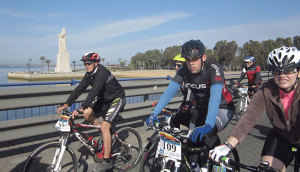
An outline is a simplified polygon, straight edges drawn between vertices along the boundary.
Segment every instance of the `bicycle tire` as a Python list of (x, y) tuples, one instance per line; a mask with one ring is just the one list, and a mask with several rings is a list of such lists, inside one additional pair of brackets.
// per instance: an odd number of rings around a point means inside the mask
[[(61, 143), (59, 142), (51, 142), (42, 145), (35, 149), (31, 154), (26, 161), (23, 172), (48, 172), (52, 171), (52, 169), (51, 164), (55, 154), (56, 150), (61, 148)], [(61, 166), (61, 170), (59, 171), (73, 172), (77, 172), (78, 165), (77, 160), (76, 154), (70, 146), (67, 146), (62, 159)]]
[(142, 150), (142, 140), (138, 132), (132, 128), (128, 127), (118, 129), (112, 137), (112, 147), (111, 151), (114, 168), (118, 170), (119, 171), (127, 171), (131, 169), (136, 166), (139, 162), (141, 158)]
[(243, 115), (241, 114), (245, 111), (246, 103), (247, 103), (245, 98), (243, 97), (239, 99), (236, 104), (235, 114), (237, 119), (238, 119)]
[(162, 157), (159, 157), (155, 159), (155, 154), (157, 149), (158, 143), (160, 139), (160, 136), (156, 136), (151, 140), (150, 140), (144, 149), (142, 157), (142, 160), (140, 168), (140, 172), (159, 172), (161, 171), (162, 163)]

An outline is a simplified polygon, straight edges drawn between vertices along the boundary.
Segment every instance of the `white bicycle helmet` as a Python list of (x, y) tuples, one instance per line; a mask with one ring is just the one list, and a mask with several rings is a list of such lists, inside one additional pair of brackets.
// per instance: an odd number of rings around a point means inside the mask
[(255, 57), (251, 56), (249, 56), (245, 58), (244, 61), (245, 62), (255, 62)]
[(267, 59), (268, 66), (270, 71), (273, 70), (279, 70), (294, 69), (299, 67), (300, 65), (300, 51), (295, 47), (286, 47), (284, 46), (273, 50), (269, 55)]

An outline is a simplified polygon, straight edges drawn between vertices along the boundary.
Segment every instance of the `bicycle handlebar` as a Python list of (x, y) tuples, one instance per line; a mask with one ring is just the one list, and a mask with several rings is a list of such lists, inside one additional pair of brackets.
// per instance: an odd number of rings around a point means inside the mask
[(241, 168), (246, 169), (250, 171), (256, 172), (260, 171), (261, 172), (280, 172), (280, 170), (275, 169), (269, 166), (269, 162), (263, 161), (261, 161), (259, 166), (252, 166), (243, 164), (235, 161), (225, 156), (221, 156), (220, 158), (220, 162), (222, 162), (226, 167), (227, 168), (241, 167)]
[[(182, 138), (189, 139), (189, 135), (191, 134), (191, 130), (188, 130), (188, 132), (184, 131), (183, 131), (177, 128), (173, 128), (168, 125), (169, 124), (163, 123), (156, 123), (154, 127), (150, 128), (151, 129), (155, 129), (153, 130), (164, 132), (170, 134), (175, 137), (178, 138)], [(185, 134), (182, 134), (183, 133)]]

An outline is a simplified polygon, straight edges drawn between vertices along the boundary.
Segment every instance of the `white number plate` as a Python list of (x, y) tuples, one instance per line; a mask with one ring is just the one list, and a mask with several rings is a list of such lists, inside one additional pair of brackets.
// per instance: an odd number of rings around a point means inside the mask
[(248, 89), (249, 88), (241, 88), (242, 93), (247, 93)]
[(162, 135), (161, 133), (160, 137), (159, 148), (159, 153), (165, 156), (166, 156), (179, 160), (181, 160), (181, 142), (176, 139), (173, 137), (169, 135)]
[(69, 119), (70, 117), (63, 115), (61, 115), (57, 122), (55, 126), (56, 129), (63, 132), (69, 132), (70, 130)]

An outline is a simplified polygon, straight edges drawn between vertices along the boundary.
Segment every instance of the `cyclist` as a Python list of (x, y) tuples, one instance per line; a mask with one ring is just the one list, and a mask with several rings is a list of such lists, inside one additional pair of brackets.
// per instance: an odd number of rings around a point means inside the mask
[[(95, 125), (101, 125), (101, 130), (103, 134), (104, 152), (104, 157), (102, 162), (97, 165), (93, 172), (100, 171), (105, 171), (113, 167), (112, 161), (110, 160), (111, 142), (111, 135), (110, 131), (111, 125), (125, 105), (126, 103), (124, 88), (123, 88), (109, 70), (106, 69), (103, 65), (99, 64), (100, 60), (100, 56), (94, 52), (83, 55), (82, 60), (86, 69), (86, 73), (78, 86), (76, 87), (67, 100), (66, 103), (59, 107), (58, 106), (57, 112), (73, 104), (78, 97), (86, 90), (88, 86), (92, 87), (87, 96), (85, 100), (82, 104), (80, 108), (72, 112), (72, 117), (79, 115), (79, 111), (83, 113), (83, 117), (91, 123)], [(97, 117), (102, 116), (104, 120), (101, 123)]]
[(182, 67), (185, 62), (185, 60), (182, 56), (181, 58), (181, 54), (176, 55), (172, 60), (175, 62), (175, 69), (176, 71), (180, 69), (181, 67), (182, 69)]
[(244, 59), (244, 62), (241, 75), (235, 86), (238, 86), (242, 80), (245, 76), (247, 73), (248, 83), (248, 91), (253, 94), (256, 93), (258, 89), (262, 82), (262, 80), (260, 74), (261, 69), (260, 68), (256, 63), (255, 61), (255, 57), (251, 56), (249, 56)]
[[(227, 89), (225, 82), (223, 71), (219, 64), (206, 60), (205, 48), (203, 43), (199, 40), (190, 40), (183, 44), (181, 55), (185, 58), (186, 62), (181, 69), (179, 69), (167, 88), (162, 95), (155, 108), (146, 121), (147, 126), (153, 127), (155, 121), (159, 122), (157, 118), (158, 115), (161, 111), (169, 102), (184, 82), (186, 88), (189, 88), (194, 96), (195, 102), (195, 110), (189, 112), (192, 112), (180, 115), (176, 114), (174, 121), (176, 124), (179, 122), (184, 125), (189, 127), (193, 130), (190, 136), (192, 143), (199, 143), (204, 135), (211, 132), (216, 125), (219, 125), (218, 128), (223, 129), (232, 117), (234, 108), (231, 94)], [(190, 124), (190, 122), (194, 124), (194, 128)], [(218, 115), (219, 120), (215, 120)]]
[(210, 151), (211, 157), (214, 161), (219, 161), (220, 156), (226, 156), (234, 146), (242, 142), (251, 128), (252, 129), (263, 113), (265, 111), (273, 127), (266, 137), (261, 156), (262, 161), (268, 161), (272, 167), (282, 171), (286, 171), (286, 168), (293, 159), (292, 146), (300, 146), (300, 115), (299, 111), (300, 103), (300, 86), (299, 82), (300, 74), (300, 51), (295, 47), (281, 47), (273, 50), (268, 56), (267, 61), (269, 69), (273, 74), (273, 78), (264, 83), (258, 92), (254, 95), (248, 108), (231, 133), (225, 144), (219, 146)]

